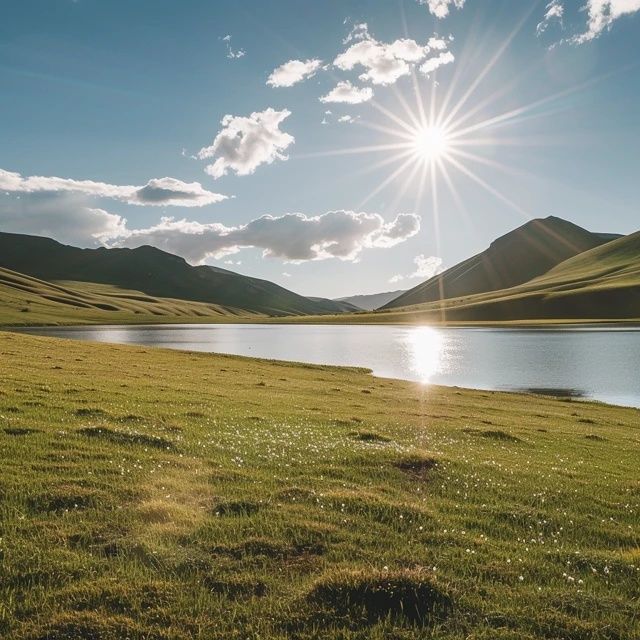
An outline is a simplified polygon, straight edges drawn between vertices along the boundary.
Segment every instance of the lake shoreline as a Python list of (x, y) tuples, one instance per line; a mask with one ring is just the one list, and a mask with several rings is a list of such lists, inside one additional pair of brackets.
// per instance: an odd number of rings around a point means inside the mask
[(604, 402), (612, 406), (640, 407), (640, 388), (629, 374), (635, 357), (640, 357), (640, 344), (637, 339), (638, 327), (614, 325), (558, 325), (539, 327), (501, 326), (445, 327), (402, 325), (296, 325), (276, 323), (243, 323), (179, 324), (172, 323), (144, 325), (81, 325), (57, 327), (25, 327), (5, 329), (19, 334), (38, 335), (112, 344), (133, 344), (191, 352), (223, 353), (261, 359), (331, 366), (363, 367), (378, 377), (469, 389), (561, 396), (575, 400)]

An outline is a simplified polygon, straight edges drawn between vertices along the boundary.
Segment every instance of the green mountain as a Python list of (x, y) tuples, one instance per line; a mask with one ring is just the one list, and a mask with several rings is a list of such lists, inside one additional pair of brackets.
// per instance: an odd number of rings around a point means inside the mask
[(592, 233), (566, 220), (551, 216), (544, 219), (532, 220), (492, 242), (488, 249), (458, 264), (409, 290), (385, 305), (383, 309), (390, 309), (495, 291), (519, 285), (545, 273), (568, 258), (601, 245), (616, 236)]
[(396, 316), (395, 320), (410, 319), (464, 321), (554, 320), (599, 320), (640, 319), (640, 231), (628, 236), (620, 237), (563, 261), (544, 274), (518, 286), (474, 295), (447, 299), (441, 302), (432, 302), (384, 312)]
[(110, 285), (140, 292), (152, 296), (213, 304), (232, 309), (277, 316), (337, 313), (343, 312), (343, 305), (330, 300), (313, 300), (290, 291), (269, 281), (253, 278), (215, 267), (190, 265), (182, 258), (150, 246), (143, 246), (135, 249), (121, 248), (82, 249), (61, 244), (49, 238), (0, 232), (0, 266), (45, 281), (76, 281)]
[[(237, 321), (239, 316), (245, 319), (252, 317), (247, 311), (229, 308), (218, 305), (150, 296), (140, 291), (128, 290), (105, 284), (60, 281), (52, 283), (0, 267), (0, 325), (69, 324), (100, 324), (161, 323), (179, 322), (188, 323)], [(260, 314), (255, 314), (255, 318), (265, 318)]]

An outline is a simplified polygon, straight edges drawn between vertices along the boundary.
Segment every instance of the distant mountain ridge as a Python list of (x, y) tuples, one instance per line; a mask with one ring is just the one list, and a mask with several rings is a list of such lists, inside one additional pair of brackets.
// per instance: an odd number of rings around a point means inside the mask
[(405, 290), (398, 290), (396, 291), (384, 292), (373, 294), (362, 294), (344, 297), (336, 299), (337, 302), (342, 302), (351, 304), (361, 310), (365, 310), (372, 311), (377, 309), (392, 301), (405, 292)]
[(62, 244), (50, 238), (0, 232), (0, 266), (24, 274), (47, 281), (75, 281), (107, 284), (138, 291), (154, 296), (208, 303), (275, 316), (342, 313), (345, 305), (324, 299), (313, 300), (290, 291), (274, 283), (211, 266), (191, 266), (182, 258), (150, 246), (143, 246), (134, 249), (122, 248), (82, 249)]
[(382, 309), (390, 309), (479, 294), (514, 287), (542, 275), (565, 260), (610, 241), (616, 234), (600, 234), (590, 232), (570, 222), (554, 216), (541, 219), (534, 219), (493, 241), (486, 250), (458, 264), (409, 290), (385, 305)]

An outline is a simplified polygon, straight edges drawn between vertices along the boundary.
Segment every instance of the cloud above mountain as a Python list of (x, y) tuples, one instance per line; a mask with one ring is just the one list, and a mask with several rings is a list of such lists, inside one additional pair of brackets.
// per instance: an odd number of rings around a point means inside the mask
[(428, 280), (442, 271), (442, 259), (435, 256), (426, 256), (423, 254), (418, 254), (413, 261), (415, 266), (414, 270), (407, 275), (398, 274), (389, 279), (389, 283), (396, 283), (408, 279), (415, 279), (419, 278), (424, 280)]
[(253, 112), (247, 117), (225, 115), (221, 122), (222, 128), (218, 133), (210, 146), (203, 147), (197, 154), (199, 159), (214, 159), (204, 170), (217, 180), (231, 171), (241, 176), (252, 174), (261, 164), (270, 164), (277, 160), (287, 160), (288, 156), (283, 153), (296, 140), (293, 136), (281, 130), (279, 125), (292, 114), (287, 108), (280, 111), (268, 108), (261, 112)]
[(48, 193), (40, 192), (25, 192), (20, 194), (0, 197), (0, 227), (1, 231), (52, 237), (62, 242), (82, 246), (96, 246), (104, 242), (127, 233), (126, 220), (120, 216), (90, 205), (86, 196), (77, 193), (61, 192)]
[(90, 197), (82, 193), (56, 192), (25, 192), (18, 194), (0, 195), (0, 228), (4, 231), (54, 237), (59, 241), (85, 247), (98, 245), (135, 247), (148, 244), (184, 257), (192, 263), (199, 263), (236, 253), (245, 248), (262, 249), (263, 256), (298, 262), (336, 258), (346, 261), (356, 261), (364, 249), (392, 247), (419, 233), (420, 217), (414, 214), (400, 214), (390, 221), (375, 213), (337, 210), (314, 216), (298, 213), (289, 213), (277, 216), (263, 215), (244, 224), (229, 226), (218, 222), (204, 223), (184, 218), (164, 217), (157, 223), (146, 227), (132, 228), (124, 217), (92, 206)]
[(156, 225), (145, 229), (129, 230), (125, 236), (114, 238), (113, 244), (132, 247), (149, 244), (182, 256), (194, 263), (200, 263), (212, 258), (220, 258), (237, 252), (244, 248), (255, 248), (263, 250), (263, 256), (278, 258), (292, 262), (298, 262), (336, 258), (346, 261), (355, 261), (364, 249), (387, 248), (403, 242), (417, 233), (420, 228), (420, 217), (413, 214), (401, 214), (388, 223), (379, 214), (338, 210), (315, 216), (295, 213), (278, 216), (265, 215), (242, 225), (230, 227), (217, 223), (206, 224), (182, 219), (164, 218)]
[(205, 190), (199, 182), (186, 183), (175, 178), (168, 177), (152, 179), (142, 186), (118, 185), (89, 180), (78, 180), (66, 178), (41, 176), (24, 177), (18, 173), (0, 169), (0, 191), (12, 193), (36, 193), (40, 192), (57, 193), (73, 193), (96, 197), (113, 199), (135, 205), (152, 206), (167, 206), (200, 207), (226, 200), (227, 196)]

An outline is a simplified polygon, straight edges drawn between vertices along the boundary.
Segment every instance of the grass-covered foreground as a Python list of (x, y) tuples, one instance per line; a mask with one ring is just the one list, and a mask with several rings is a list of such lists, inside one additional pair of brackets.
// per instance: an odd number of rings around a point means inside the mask
[(640, 411), (557, 399), (423, 387), (416, 384), (373, 378), (364, 371), (266, 362), (232, 357), (80, 343), (0, 333), (0, 637), (9, 639), (366, 638), (484, 638), (633, 639), (639, 637), (640, 533), (639, 505)]

